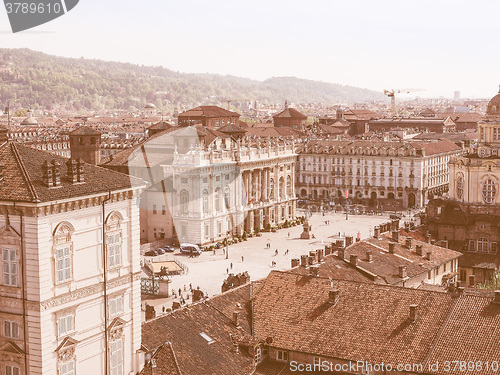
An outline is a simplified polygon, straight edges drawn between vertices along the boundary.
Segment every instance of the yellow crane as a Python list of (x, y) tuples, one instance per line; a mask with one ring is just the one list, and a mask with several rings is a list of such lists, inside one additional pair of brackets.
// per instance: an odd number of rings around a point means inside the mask
[(391, 111), (393, 116), (397, 115), (396, 114), (396, 109), (395, 94), (398, 93), (408, 93), (418, 91), (424, 91), (421, 89), (394, 89), (388, 90), (384, 89), (384, 94), (389, 97), (391, 98)]

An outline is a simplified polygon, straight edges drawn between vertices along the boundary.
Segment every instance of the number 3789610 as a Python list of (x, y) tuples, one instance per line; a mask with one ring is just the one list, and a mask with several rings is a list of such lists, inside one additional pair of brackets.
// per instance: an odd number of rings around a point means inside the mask
[(7, 11), (10, 15), (11, 13), (20, 14), (18, 13), (27, 14), (34, 14), (53, 13), (57, 14), (64, 13), (64, 9), (62, 7), (60, 3), (49, 3), (21, 2), (6, 2), (5, 4)]

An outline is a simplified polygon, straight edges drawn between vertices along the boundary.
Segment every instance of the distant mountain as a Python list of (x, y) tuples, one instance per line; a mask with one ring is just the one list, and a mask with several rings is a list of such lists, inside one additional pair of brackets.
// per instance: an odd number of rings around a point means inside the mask
[(226, 99), (255, 99), (262, 103), (279, 103), (287, 100), (294, 103), (310, 103), (330, 105), (383, 99), (383, 94), (373, 91), (354, 87), (289, 77), (273, 77), (262, 82), (241, 77), (206, 74), (192, 74), (175, 72), (166, 68), (80, 58), (80, 59), (58, 57), (26, 49), (0, 49), (0, 105), (4, 106), (8, 100), (15, 101), (14, 107), (28, 107), (59, 111), (95, 111), (105, 109), (142, 109), (147, 102), (153, 102), (158, 108), (169, 111), (177, 107), (188, 107), (203, 104), (219, 104)]

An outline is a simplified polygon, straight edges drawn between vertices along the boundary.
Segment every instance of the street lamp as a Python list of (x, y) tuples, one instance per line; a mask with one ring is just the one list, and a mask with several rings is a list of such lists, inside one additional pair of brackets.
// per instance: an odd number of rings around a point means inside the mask
[(228, 239), (229, 231), (227, 231), (226, 234), (226, 242), (225, 240), (226, 244), (226, 259), (228, 259)]

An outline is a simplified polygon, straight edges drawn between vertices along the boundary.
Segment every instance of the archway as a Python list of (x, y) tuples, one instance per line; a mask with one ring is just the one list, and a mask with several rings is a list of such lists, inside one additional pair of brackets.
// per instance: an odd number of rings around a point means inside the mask
[(317, 191), (318, 190), (314, 189), (312, 191), (312, 199), (315, 200), (316, 200), (318, 196)]
[(377, 195), (377, 193), (375, 192), (371, 192), (370, 197), (369, 203), (370, 207), (374, 207), (376, 203)]
[(390, 199), (394, 199), (395, 198), (394, 193), (390, 192), (389, 194), (388, 192), (387, 198)]

